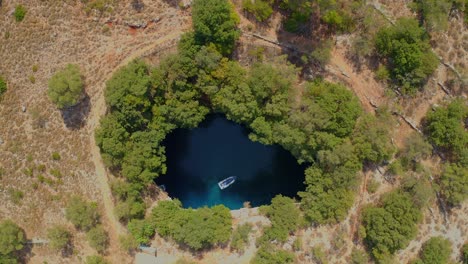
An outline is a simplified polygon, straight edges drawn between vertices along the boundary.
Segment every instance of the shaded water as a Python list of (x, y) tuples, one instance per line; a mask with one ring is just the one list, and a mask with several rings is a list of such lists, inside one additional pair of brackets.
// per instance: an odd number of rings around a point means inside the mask
[[(178, 129), (168, 135), (165, 142), (167, 159), (167, 174), (160, 177), (155, 181), (158, 185), (164, 184), (170, 196), (181, 200), (183, 206), (195, 208), (209, 205), (223, 204), (231, 209), (238, 209), (243, 206), (243, 202), (248, 201), (254, 206), (268, 204), (275, 195), (280, 194), (294, 197), (298, 191), (304, 189), (304, 167), (297, 164), (296, 160), (290, 153), (279, 146), (266, 146), (249, 140), (247, 129), (218, 115), (211, 115), (194, 130)], [(236, 182), (226, 189), (221, 190), (216, 183), (230, 176), (237, 176)]]

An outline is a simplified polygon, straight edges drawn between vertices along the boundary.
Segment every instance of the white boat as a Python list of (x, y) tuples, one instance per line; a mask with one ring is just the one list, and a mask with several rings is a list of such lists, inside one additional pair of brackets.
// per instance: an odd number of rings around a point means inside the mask
[(219, 188), (222, 190), (228, 187), (234, 183), (236, 179), (236, 176), (231, 176), (219, 182), (218, 183)]

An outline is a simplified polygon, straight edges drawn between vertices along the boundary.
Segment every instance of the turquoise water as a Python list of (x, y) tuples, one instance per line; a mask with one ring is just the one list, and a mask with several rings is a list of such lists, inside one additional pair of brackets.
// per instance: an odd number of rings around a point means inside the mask
[[(291, 154), (279, 146), (267, 146), (248, 140), (248, 130), (242, 126), (230, 121), (219, 115), (211, 115), (194, 130), (179, 129), (174, 131), (165, 139), (168, 173), (155, 180), (158, 185), (164, 184), (169, 195), (180, 200), (184, 207), (198, 208), (207, 205), (223, 204), (231, 209), (238, 209), (242, 207), (244, 202), (249, 201), (254, 206), (268, 204), (275, 195), (282, 194), (293, 198), (298, 191), (304, 189), (304, 167), (299, 165)], [(226, 189), (220, 190), (217, 183), (230, 176), (237, 176), (237, 181)]]

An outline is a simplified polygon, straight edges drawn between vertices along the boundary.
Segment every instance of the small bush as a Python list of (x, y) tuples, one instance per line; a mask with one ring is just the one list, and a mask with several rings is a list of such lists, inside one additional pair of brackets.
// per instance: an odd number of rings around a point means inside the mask
[(138, 244), (139, 245), (135, 238), (130, 234), (126, 235), (123, 235), (119, 237), (119, 239), (120, 247), (124, 250), (130, 252), (138, 248)]
[(15, 7), (14, 15), (15, 19), (17, 22), (21, 22), (25, 17), (26, 13), (27, 12), (25, 7), (24, 6), (20, 4)]
[(58, 250), (62, 250), (67, 247), (70, 243), (71, 238), (71, 234), (66, 227), (62, 226), (55, 226), (53, 227), (48, 229), (47, 233), (47, 237), (49, 240), (49, 246), (53, 249)]
[(9, 189), (9, 193), (11, 198), (13, 202), (13, 203), (18, 204), (20, 203), (24, 196), (24, 193), (20, 190), (14, 189), (10, 188), (12, 189)]
[(0, 76), (0, 97), (5, 93), (7, 89), (7, 85), (6, 82), (2, 76)]
[(108, 245), (109, 239), (107, 232), (104, 230), (102, 226), (98, 226), (89, 230), (86, 235), (89, 243), (91, 247), (95, 249), (99, 252), (101, 253), (105, 251), (106, 250)]
[(71, 198), (71, 199), (67, 206), (65, 214), (66, 218), (74, 224), (76, 228), (84, 230), (88, 230), (95, 226), (99, 221), (99, 215), (97, 209), (97, 204), (94, 202), (88, 202), (77, 196)]
[(52, 156), (51, 156), (54, 161), (57, 161), (61, 159), (61, 157), (59, 153), (57, 152), (52, 153)]
[(35, 76), (31, 75), (29, 77), (30, 82), (33, 84), (36, 82)]
[(86, 259), (86, 264), (108, 264), (110, 263), (106, 261), (102, 256), (94, 255), (92, 256), (88, 256)]
[(230, 248), (239, 252), (243, 251), (243, 250), (248, 243), (249, 232), (250, 233), (252, 229), (252, 227), (249, 223), (245, 223), (247, 224), (240, 225), (233, 233), (230, 246), (232, 247)]
[(242, 3), (242, 8), (246, 11), (253, 14), (257, 20), (261, 22), (264, 21), (270, 17), (273, 12), (272, 6), (273, 2), (272, 0), (243, 0)]
[(380, 185), (380, 183), (373, 179), (371, 179), (367, 184), (367, 189), (368, 193), (372, 194), (376, 192)]
[(354, 264), (364, 264), (369, 263), (369, 257), (365, 251), (356, 249), (354, 249), (352, 250), (351, 259), (351, 263)]
[(35, 72), (37, 72), (39, 68), (40, 67), (36, 64), (35, 63), (32, 67), (32, 71)]

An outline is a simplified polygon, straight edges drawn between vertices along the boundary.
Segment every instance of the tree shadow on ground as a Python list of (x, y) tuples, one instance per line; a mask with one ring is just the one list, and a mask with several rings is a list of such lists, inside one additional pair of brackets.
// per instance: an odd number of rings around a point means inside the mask
[(17, 257), (18, 263), (29, 263), (29, 260), (35, 255), (32, 253), (32, 249), (34, 245), (30, 243), (25, 243), (23, 248), (19, 251), (18, 250), (15, 254)]
[(84, 98), (77, 105), (61, 110), (61, 114), (65, 124), (68, 129), (75, 130), (79, 129), (83, 127), (86, 121), (86, 119), (89, 113), (91, 108), (91, 104), (89, 95), (85, 94)]

